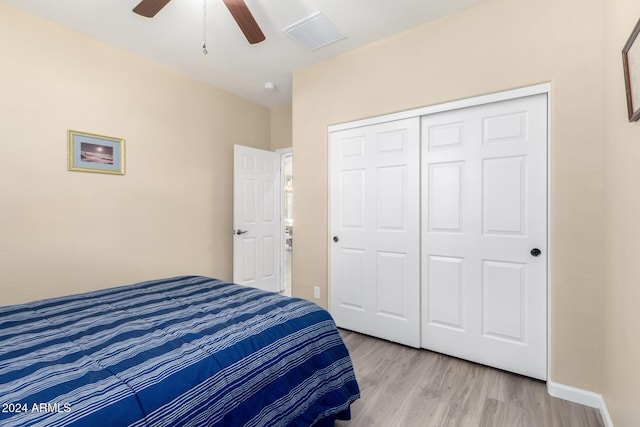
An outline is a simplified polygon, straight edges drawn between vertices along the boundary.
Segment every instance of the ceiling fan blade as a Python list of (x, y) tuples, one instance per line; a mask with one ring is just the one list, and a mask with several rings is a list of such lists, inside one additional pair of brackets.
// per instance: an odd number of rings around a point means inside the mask
[(265, 36), (251, 13), (244, 0), (223, 0), (226, 6), (242, 31), (250, 44), (255, 44), (265, 40)]
[(135, 13), (145, 17), (151, 18), (155, 16), (162, 8), (172, 0), (142, 0), (133, 10)]

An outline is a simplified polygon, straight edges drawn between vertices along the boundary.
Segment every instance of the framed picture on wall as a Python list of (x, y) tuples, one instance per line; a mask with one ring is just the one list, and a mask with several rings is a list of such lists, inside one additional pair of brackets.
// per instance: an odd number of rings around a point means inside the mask
[(68, 130), (68, 170), (73, 171), (91, 172), (124, 175), (125, 173), (125, 140), (123, 139), (99, 135), (72, 130)]
[(640, 32), (640, 20), (639, 20), (624, 47), (622, 51), (627, 103), (629, 121), (637, 121), (640, 117), (640, 41), (638, 41), (638, 35)]

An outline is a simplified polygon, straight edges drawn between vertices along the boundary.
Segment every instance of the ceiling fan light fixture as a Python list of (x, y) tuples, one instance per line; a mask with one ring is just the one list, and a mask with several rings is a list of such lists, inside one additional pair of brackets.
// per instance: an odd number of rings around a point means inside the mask
[(287, 27), (282, 30), (307, 49), (313, 51), (332, 43), (344, 39), (344, 35), (342, 35), (336, 27), (325, 15), (320, 12), (316, 12), (308, 17)]

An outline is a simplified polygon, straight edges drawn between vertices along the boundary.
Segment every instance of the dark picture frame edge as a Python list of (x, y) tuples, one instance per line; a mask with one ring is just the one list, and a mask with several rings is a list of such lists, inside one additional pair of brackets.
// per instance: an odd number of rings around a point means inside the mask
[(629, 123), (640, 119), (640, 104), (634, 109), (633, 101), (634, 93), (632, 83), (632, 76), (636, 74), (640, 75), (640, 69), (635, 70), (631, 70), (628, 55), (629, 52), (636, 42), (640, 43), (637, 39), (640, 32), (640, 19), (639, 19), (622, 50), (623, 67), (624, 73), (626, 97)]

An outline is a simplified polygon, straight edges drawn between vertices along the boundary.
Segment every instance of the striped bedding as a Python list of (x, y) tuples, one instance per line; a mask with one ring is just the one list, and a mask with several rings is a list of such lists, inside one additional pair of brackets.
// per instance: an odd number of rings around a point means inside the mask
[(201, 276), (184, 276), (0, 308), (0, 426), (289, 426), (332, 426), (334, 419), (349, 419), (350, 404), (360, 396), (349, 354), (329, 314), (316, 304)]

